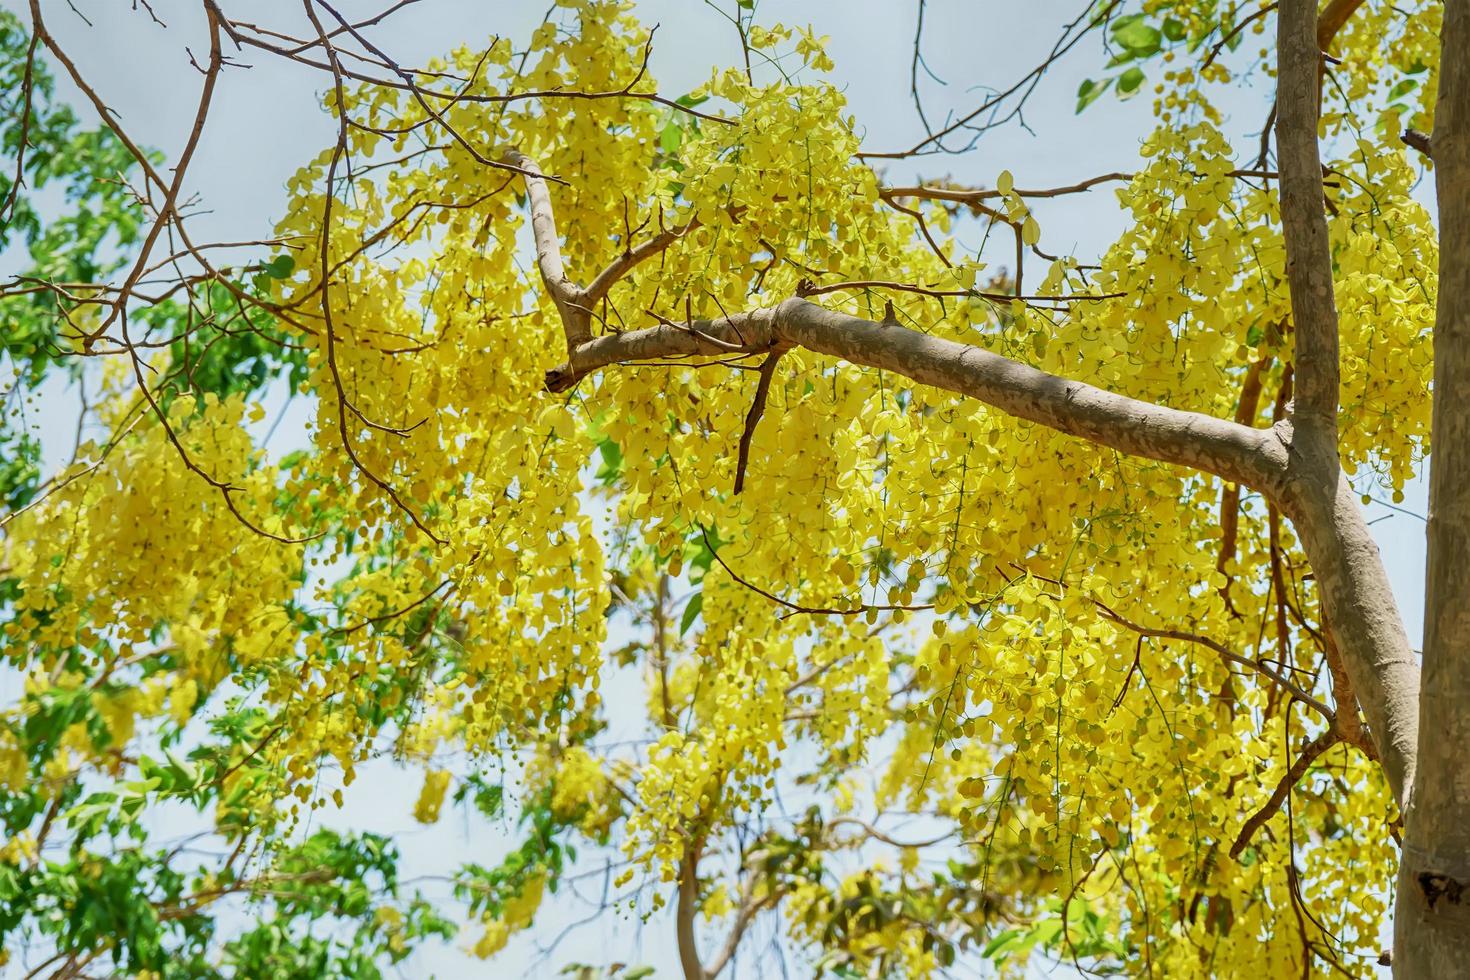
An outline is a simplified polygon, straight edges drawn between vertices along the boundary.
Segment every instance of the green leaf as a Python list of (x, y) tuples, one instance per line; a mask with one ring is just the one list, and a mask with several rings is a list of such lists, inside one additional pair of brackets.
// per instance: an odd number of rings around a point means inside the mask
[(1395, 101), (1413, 91), (1418, 85), (1418, 80), (1410, 78), (1402, 80), (1389, 91), (1387, 98), (1390, 102)]
[(680, 636), (682, 637), (701, 613), (703, 595), (702, 590), (693, 595), (686, 605), (681, 618), (680, 629)]
[(1051, 946), (1061, 934), (1064, 924), (1061, 918), (1045, 920), (1034, 927), (1030, 938), (1031, 944), (1040, 944), (1044, 946)]
[(294, 258), (288, 254), (283, 254), (276, 257), (269, 262), (263, 264), (263, 269), (268, 276), (277, 279), (287, 278), (295, 268)]
[(1120, 76), (1117, 82), (1117, 93), (1121, 99), (1126, 99), (1137, 93), (1145, 78), (1144, 72), (1136, 66), (1129, 69)]
[(1158, 29), (1146, 23), (1142, 14), (1137, 14), (1115, 20), (1111, 28), (1113, 39), (1133, 58), (1145, 58), (1160, 51), (1163, 36)]
[(678, 151), (682, 138), (682, 131), (677, 122), (671, 121), (664, 126), (659, 135), (659, 146), (666, 153), (672, 155)]
[(598, 445), (598, 449), (602, 462), (595, 476), (604, 485), (613, 483), (621, 472), (623, 461), (623, 457), (619, 444), (610, 438), (604, 438)]
[(1076, 112), (1080, 114), (1088, 106), (1094, 102), (1111, 86), (1113, 79), (1107, 79), (1100, 82), (1089, 79), (1083, 81), (1078, 90)]
[(981, 954), (983, 958), (1002, 958), (1022, 935), (1022, 930), (1015, 928), (1010, 928), (998, 933), (984, 948)]
[(1170, 42), (1177, 42), (1183, 40), (1186, 35), (1186, 30), (1185, 26), (1182, 22), (1175, 18), (1170, 17), (1165, 20), (1163, 24), (1163, 34)]
[(1253, 325), (1247, 330), (1246, 341), (1248, 345), (1254, 347), (1259, 346), (1264, 339), (1265, 335), (1265, 329), (1259, 325)]

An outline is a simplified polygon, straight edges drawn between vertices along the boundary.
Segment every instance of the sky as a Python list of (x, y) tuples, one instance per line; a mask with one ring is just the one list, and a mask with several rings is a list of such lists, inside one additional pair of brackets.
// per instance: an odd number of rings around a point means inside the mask
[[(211, 118), (188, 174), (185, 196), (198, 195), (191, 226), (198, 241), (241, 241), (268, 237), (282, 210), (286, 178), (334, 139), (334, 126), (320, 108), (322, 74), (249, 52), (223, 76)], [(41, 0), (47, 24), (134, 138), (173, 157), (183, 145), (196, 105), (200, 77), (188, 61), (206, 45), (198, 0), (151, 0), (162, 28), (137, 3), (103, 0)], [(991, 186), (1000, 170), (1011, 170), (1018, 186), (1052, 186), (1138, 166), (1138, 145), (1153, 126), (1148, 97), (1121, 103), (1109, 94), (1080, 116), (1073, 113), (1078, 84), (1099, 75), (1106, 56), (1087, 39), (1042, 80), (1027, 108), (1028, 129), (1013, 125), (988, 135), (972, 153), (893, 164), (889, 181), (948, 177)], [(917, 0), (760, 0), (760, 23), (812, 24), (830, 39), (834, 82), (845, 91), (868, 150), (897, 150), (923, 136), (909, 91)], [(931, 76), (922, 83), (931, 120), (980, 102), (987, 86), (1005, 88), (1045, 59), (1060, 27), (1084, 9), (1076, 0), (929, 0), (922, 48)], [(358, 781), (332, 823), (393, 833), (402, 843), (405, 873), (435, 874), (468, 859), (492, 864), (507, 848), (507, 827), (451, 819), (424, 829), (410, 815), (419, 775), (387, 771)], [(374, 36), (404, 64), (419, 64), (460, 44), (485, 45), (495, 34), (522, 41), (545, 14), (546, 0), (425, 0), (394, 15)], [(634, 9), (645, 23), (659, 25), (650, 66), (663, 94), (675, 97), (704, 83), (712, 68), (740, 63), (736, 32), (716, 7), (733, 10), (734, 0), (639, 0)], [(1420, 644), (1424, 572), (1424, 482), (1413, 482), (1400, 511), (1373, 504), (1368, 510), (1412, 641)], [(631, 955), (658, 967), (660, 976), (676, 973), (671, 915), (641, 923), (635, 918), (612, 916), (568, 935), (550, 964)], [(1104, 189), (1035, 204), (1047, 248), (1090, 260), (1116, 236), (1123, 220), (1112, 194)], [(445, 950), (430, 951), (406, 975), (475, 976), (551, 976), (558, 968), (537, 958), (537, 949), (585, 912), (563, 901), (490, 965)], [(1271, 95), (1259, 80), (1220, 99), (1228, 131), (1244, 140), (1259, 132)], [(299, 3), (282, 0), (219, 0), (235, 16), (305, 35)], [(47, 393), (44, 436), (47, 447), (69, 446), (77, 393), (58, 388)], [(277, 425), (271, 448), (280, 452), (305, 443), (308, 412), (299, 401)], [(339, 8), (352, 19), (386, 7), (386, 0), (347, 0)], [(15, 256), (0, 255), (0, 279), (9, 274)], [(27, 16), (18, 0), (0, 0), (1, 5)]]

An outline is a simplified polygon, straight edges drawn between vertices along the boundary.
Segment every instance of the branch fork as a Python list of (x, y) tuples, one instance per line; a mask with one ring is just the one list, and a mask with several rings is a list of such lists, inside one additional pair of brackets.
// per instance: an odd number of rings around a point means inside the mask
[(619, 258), (594, 280), (599, 296), (573, 282), (565, 271), (548, 189), (536, 163), (515, 150), (506, 158), (525, 174), (541, 278), (562, 316), (568, 359), (545, 375), (548, 390), (561, 393), (598, 370), (621, 364), (764, 355), (756, 396), (741, 436), (736, 484), (742, 491), (751, 440), (781, 354), (795, 347), (901, 375), (913, 381), (976, 399), (1001, 412), (1116, 451), (1201, 471), (1231, 484), (1253, 488), (1293, 520), (1321, 584), (1325, 612), (1340, 628), (1343, 659), (1393, 791), (1400, 801), (1412, 779), (1418, 674), (1382, 566), (1337, 458), (1338, 345), (1317, 143), (1314, 74), (1317, 62), (1315, 7), (1306, 0), (1289, 0), (1283, 5), (1282, 86), (1278, 124), (1285, 238), (1297, 336), (1295, 412), (1268, 428), (1143, 401), (1045, 372), (987, 349), (905, 327), (888, 314), (878, 322), (827, 309), (808, 299), (813, 287), (805, 284), (780, 304), (680, 324), (661, 317), (655, 326), (594, 337), (590, 330), (590, 306), (641, 260), (667, 247), (679, 234), (666, 233)]

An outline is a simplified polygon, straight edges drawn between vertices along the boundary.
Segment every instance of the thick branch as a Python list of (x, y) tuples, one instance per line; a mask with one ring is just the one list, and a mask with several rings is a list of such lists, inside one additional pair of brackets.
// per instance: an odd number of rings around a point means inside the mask
[(1336, 467), (1336, 457), (1315, 460), (1301, 456), (1301, 447), (1293, 444), (1291, 468), (1308, 470), (1295, 481), (1283, 507), (1297, 532), (1321, 590), (1321, 600), (1394, 796), (1402, 805), (1415, 776), (1420, 670), (1409, 644), (1377, 546), (1364, 521), (1358, 499), (1346, 476), (1337, 471), (1337, 482), (1330, 490), (1320, 485)]
[(542, 279), (561, 316), (569, 352), (590, 337), (590, 303), (585, 291), (568, 277), (565, 270), (547, 182), (538, 165), (516, 149), (505, 154), (506, 161), (522, 170), (530, 204), (532, 229), (536, 247), (538, 268)]
[(1278, 15), (1278, 87), (1276, 128), (1279, 160), (1281, 209), (1295, 338), (1296, 418), (1299, 435), (1310, 429), (1335, 435), (1339, 384), (1339, 342), (1318, 141), (1318, 73), (1321, 56), (1317, 39), (1316, 0), (1283, 0)]
[(1415, 779), (1420, 677), (1378, 550), (1364, 522), (1358, 501), (1340, 467), (1337, 426), (1340, 374), (1338, 329), (1318, 141), (1319, 26), (1316, 0), (1282, 0), (1278, 16), (1278, 89), (1276, 126), (1281, 184), (1281, 210), (1295, 339), (1295, 404), (1290, 422), (1278, 425), (1289, 448), (1288, 493), (1279, 503), (1290, 516), (1321, 586), (1323, 606), (1336, 634), (1352, 686), (1356, 689), (1384, 770), (1396, 799), (1403, 805)]
[[(1292, 291), (1298, 310), (1298, 335), (1316, 335), (1318, 363), (1331, 376), (1326, 388), (1332, 409), (1313, 426), (1282, 421), (1269, 430), (1146, 402), (1052, 375), (984, 349), (929, 335), (891, 322), (875, 322), (831, 311), (801, 298), (720, 318), (682, 323), (666, 320), (654, 327), (598, 337), (572, 347), (567, 362), (547, 374), (548, 389), (564, 392), (590, 373), (615, 364), (763, 354), (779, 347), (797, 347), (901, 375), (914, 381), (972, 397), (1010, 415), (1117, 451), (1203, 471), (1260, 492), (1291, 516), (1323, 588), (1324, 608), (1338, 628), (1344, 659), (1394, 794), (1401, 801), (1413, 778), (1419, 677), (1381, 561), (1337, 458), (1335, 419), (1337, 374), (1336, 333), (1317, 158), (1314, 96), (1295, 106), (1292, 120), (1308, 112), (1305, 135), (1282, 124), (1295, 155), (1288, 243), (1300, 254), (1302, 230), (1320, 249), (1319, 262), (1298, 263)], [(1301, 205), (1303, 185), (1315, 192), (1316, 210)], [(1305, 42), (1315, 60), (1315, 35), (1308, 29)], [(1306, 278), (1308, 288), (1300, 301), (1298, 280)]]
[(676, 912), (676, 933), (680, 962), (685, 980), (708, 980), (708, 976), (702, 966), (697, 947), (695, 922), (698, 906), (698, 882), (697, 873), (698, 853), (692, 843), (680, 863), (678, 893)]
[(594, 338), (576, 348), (569, 362), (547, 374), (548, 388), (563, 391), (588, 374), (611, 364), (728, 355), (732, 349), (754, 354), (779, 346), (801, 347), (858, 364), (892, 371), (918, 382), (976, 398), (1008, 414), (1127, 453), (1202, 470), (1270, 494), (1276, 490), (1284, 458), (1274, 433), (1199, 414), (1157, 405), (1052, 375), (981, 348), (936, 337), (891, 323), (874, 322), (836, 312), (801, 299), (789, 299), (777, 306), (689, 324), (667, 323), (655, 327)]
[[(681, 323), (666, 320), (656, 327), (591, 338), (586, 293), (566, 276), (549, 195), (542, 177), (526, 176), (541, 275), (562, 317), (568, 345), (568, 362), (546, 374), (547, 388), (564, 392), (590, 372), (619, 363), (761, 352), (799, 346), (857, 364), (893, 371), (918, 382), (973, 397), (1008, 414), (1130, 454), (1195, 468), (1275, 496), (1285, 469), (1284, 449), (1275, 433), (1196, 413), (1160, 406), (1052, 375), (976, 346), (946, 340), (884, 320), (878, 323), (832, 311), (797, 297), (777, 305), (712, 320)], [(506, 158), (527, 172), (540, 173), (534, 161), (513, 149)]]
[(1361, 5), (1364, 0), (1329, 0), (1325, 8), (1323, 8), (1316, 24), (1316, 39), (1319, 50), (1326, 53), (1330, 48), (1337, 34)]

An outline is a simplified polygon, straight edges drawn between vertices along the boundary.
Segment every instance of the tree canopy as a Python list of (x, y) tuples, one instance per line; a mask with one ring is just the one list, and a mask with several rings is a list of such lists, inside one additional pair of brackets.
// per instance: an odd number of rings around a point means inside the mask
[[(429, 3), (373, 17), (306, 0), (293, 36), (203, 2), (197, 125), (169, 158), (138, 144), (45, 24), (62, 10), (32, 0), (28, 17), (0, 13), (4, 246), (23, 259), (0, 293), (8, 389), (0, 445), (0, 610), (7, 696), (0, 708), (0, 954), (35, 976), (377, 977), (430, 940), (490, 958), (537, 921), (548, 894), (601, 876), (594, 914), (645, 922), (670, 937), (687, 980), (775, 968), (853, 977), (1020, 970), (1043, 958), (1096, 974), (1370, 976), (1386, 941), (1414, 758), (1418, 670), (1355, 505), (1376, 496), (1397, 501), (1428, 455), (1441, 236), (1420, 185), (1444, 155), (1434, 119), (1444, 4), (1100, 0), (1081, 14), (1037, 71), (903, 148), (868, 146), (838, 87), (820, 28), (776, 25), (748, 0), (722, 5), (746, 56), (686, 94), (661, 92), (648, 65), (654, 34), (630, 3), (560, 0), (537, 29), (410, 68), (394, 60), (390, 17), (431, 16)], [(221, 251), (191, 237), (184, 178), (215, 94), (242, 61), (277, 57), (314, 67), (339, 136), (288, 182), (273, 239)], [(1117, 96), (1155, 100), (1135, 168), (1045, 187), (1008, 171), (894, 184), (897, 162), (1004, 140), (1030, 89), (1065, 57), (1087, 70), (1077, 112)], [(389, 838), (332, 823), (358, 773), (388, 762), (423, 772), (416, 819), (508, 826), (516, 844), (500, 863), (466, 859), (448, 882), (422, 883)], [(1125, 228), (1100, 255), (1066, 255), (1031, 211), (1039, 199), (1115, 194)], [(86, 394), (69, 463), (45, 473), (27, 402), (63, 378)], [(1257, 137), (1243, 142), (1216, 104), (1249, 78), (1263, 83)], [(305, 450), (271, 452), (268, 415), (294, 399), (310, 406)], [(646, 967), (600, 959), (570, 942), (546, 960), (588, 976), (645, 976)], [(1310, 466), (1331, 456), (1324, 499)], [(56, 96), (59, 72), (86, 104)]]

